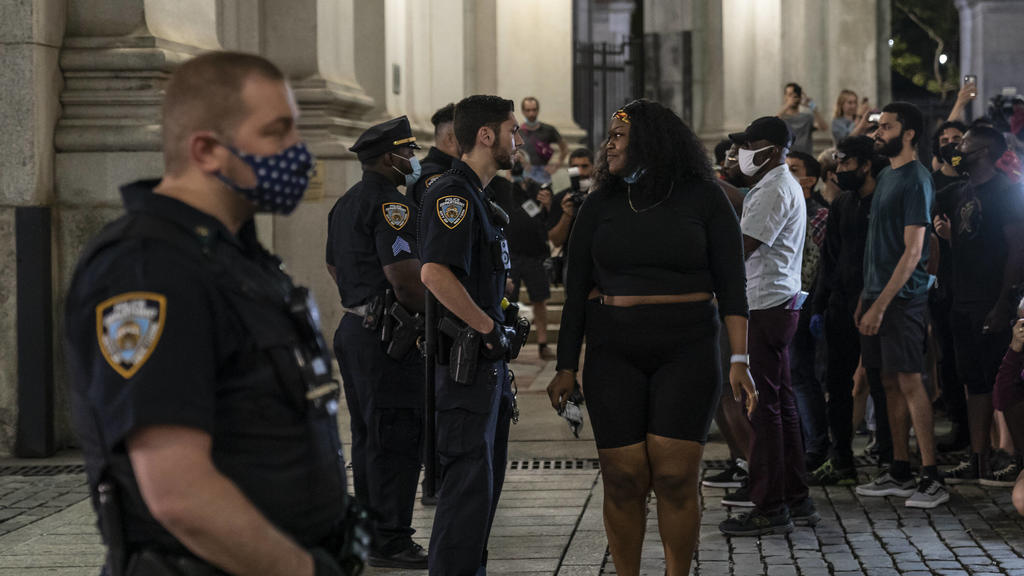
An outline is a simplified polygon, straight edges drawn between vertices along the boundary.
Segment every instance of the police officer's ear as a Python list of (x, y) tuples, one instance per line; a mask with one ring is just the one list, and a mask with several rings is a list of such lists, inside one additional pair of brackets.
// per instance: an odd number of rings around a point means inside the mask
[(489, 148), (496, 142), (497, 135), (491, 127), (487, 126), (481, 126), (478, 131), (477, 136), (477, 143)]
[(189, 164), (194, 166), (203, 172), (211, 175), (224, 172), (227, 164), (232, 154), (217, 135), (210, 131), (200, 131), (190, 134), (184, 145), (187, 146), (187, 153)]

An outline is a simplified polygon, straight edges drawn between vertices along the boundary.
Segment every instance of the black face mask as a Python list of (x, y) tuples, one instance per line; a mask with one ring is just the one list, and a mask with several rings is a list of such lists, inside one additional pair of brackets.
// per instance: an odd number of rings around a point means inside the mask
[(842, 191), (859, 191), (866, 181), (866, 175), (859, 170), (849, 170), (851, 171), (840, 172), (836, 172), (836, 176), (837, 184)]
[(965, 153), (957, 150), (951, 158), (950, 163), (958, 174), (962, 176), (970, 175), (971, 167), (977, 163), (977, 153), (987, 150), (987, 146), (982, 148)]
[(940, 148), (939, 153), (939, 159), (946, 164), (952, 165), (952, 159), (957, 153), (956, 149), (959, 144), (956, 142), (950, 142)]

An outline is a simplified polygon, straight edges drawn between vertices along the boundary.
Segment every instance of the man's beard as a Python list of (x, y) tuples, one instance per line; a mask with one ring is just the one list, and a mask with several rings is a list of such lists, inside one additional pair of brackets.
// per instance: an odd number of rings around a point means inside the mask
[(512, 153), (499, 146), (494, 146), (492, 149), (492, 156), (499, 170), (511, 170), (514, 165), (514, 161), (512, 157)]
[(902, 151), (902, 141), (903, 131), (899, 135), (888, 140), (876, 141), (875, 149), (876, 153), (880, 154), (886, 157), (891, 158), (899, 156)]

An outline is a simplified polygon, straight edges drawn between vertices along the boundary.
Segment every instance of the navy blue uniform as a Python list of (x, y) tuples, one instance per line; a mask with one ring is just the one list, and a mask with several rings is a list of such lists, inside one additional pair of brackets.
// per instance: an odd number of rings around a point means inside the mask
[[(374, 551), (386, 555), (408, 547), (412, 533), (411, 520), (421, 462), (423, 421), (424, 367), (421, 355), (414, 346), (400, 361), (390, 358), (382, 347), (379, 328), (364, 327), (364, 316), (355, 311), (344, 314), (334, 337), (334, 346), (344, 382), (346, 400), (351, 417), (352, 463), (356, 497), (378, 514)], [(343, 306), (350, 310), (366, 305), (375, 297), (382, 297), (390, 285), (383, 271), (385, 266), (416, 257), (415, 210), (386, 176), (367, 170), (360, 181), (339, 199), (330, 213), (326, 260), (336, 271), (336, 279)]]
[(442, 174), (450, 169), (455, 158), (435, 147), (431, 147), (422, 163), (422, 172), (421, 176), (411, 189), (406, 192), (418, 210), (422, 207), (422, 202), (425, 192)]
[[(430, 573), (436, 575), (458, 575), (485, 574), (487, 540), (504, 479), (512, 401), (508, 368), (505, 361), (488, 361), (482, 357), (478, 360), (475, 377), (467, 384), (459, 384), (450, 379), (449, 366), (439, 363), (436, 370), (436, 434), (441, 477), (430, 545)], [(501, 306), (510, 261), (503, 229), (492, 220), (492, 211), (477, 176), (468, 165), (456, 159), (452, 170), (433, 183), (424, 196), (419, 225), (421, 261), (447, 266), (459, 280), (475, 303), (498, 323), (504, 318)]]
[[(72, 383), (72, 408), (76, 430), (83, 447), (91, 495), (102, 523), (104, 512), (98, 505), (97, 484), (112, 481), (119, 492), (123, 536), (130, 553), (145, 548), (164, 554), (194, 557), (188, 549), (154, 519), (142, 498), (127, 455), (126, 440), (134, 433), (151, 426), (180, 426), (204, 431), (212, 437), (212, 460), (218, 470), (230, 479), (269, 521), (306, 547), (328, 546), (344, 514), (345, 475), (333, 408), (314, 407), (305, 397), (312, 384), (305, 366), (319, 364), (320, 373), (330, 377), (330, 353), (307, 342), (319, 329), (311, 313), (304, 319), (289, 311), (302, 293), (282, 270), (280, 261), (258, 245), (252, 220), (234, 235), (213, 217), (175, 199), (151, 192), (157, 181), (130, 184), (121, 190), (127, 214), (107, 226), (85, 251), (78, 264), (66, 302), (67, 355)], [(311, 362), (297, 362), (297, 355)]]

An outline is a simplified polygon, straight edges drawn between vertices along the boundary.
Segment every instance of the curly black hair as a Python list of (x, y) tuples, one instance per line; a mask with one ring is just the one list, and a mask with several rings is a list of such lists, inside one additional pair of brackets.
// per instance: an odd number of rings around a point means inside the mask
[[(627, 152), (627, 174), (643, 168), (643, 174), (633, 189), (634, 198), (643, 198), (642, 204), (650, 204), (663, 198), (672, 184), (680, 188), (687, 182), (696, 181), (714, 182), (715, 178), (706, 149), (694, 132), (671, 110), (657, 102), (645, 99), (639, 99), (631, 102), (621, 109), (629, 116), (630, 131)], [(595, 175), (595, 189), (626, 190), (622, 175), (613, 175), (607, 169), (607, 141), (601, 147)]]

